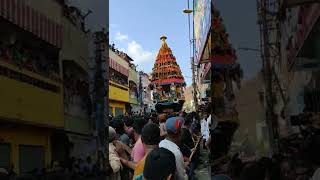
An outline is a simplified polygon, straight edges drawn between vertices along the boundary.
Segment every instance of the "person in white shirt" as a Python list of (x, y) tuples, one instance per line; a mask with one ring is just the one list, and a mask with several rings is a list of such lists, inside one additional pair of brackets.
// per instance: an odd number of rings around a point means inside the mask
[(188, 177), (185, 170), (187, 163), (185, 164), (183, 156), (177, 144), (179, 144), (181, 133), (182, 122), (182, 118), (180, 117), (172, 117), (167, 120), (165, 126), (166, 124), (167, 135), (166, 139), (162, 140), (159, 145), (160, 148), (164, 148), (170, 151), (174, 154), (176, 162), (176, 171), (175, 178), (179, 180), (183, 180), (188, 179)]
[(204, 143), (205, 145), (205, 143), (209, 138), (209, 125), (208, 120), (207, 122), (208, 117), (207, 113), (204, 113), (203, 118), (201, 121), (201, 134), (203, 137)]

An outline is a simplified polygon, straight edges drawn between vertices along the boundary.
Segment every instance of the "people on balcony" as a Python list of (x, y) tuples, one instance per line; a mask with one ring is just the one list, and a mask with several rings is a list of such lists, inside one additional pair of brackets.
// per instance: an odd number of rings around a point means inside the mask
[(109, 75), (110, 81), (111, 81), (116, 83), (127, 87), (128, 85), (128, 80), (126, 76), (112, 69), (110, 69), (110, 77)]
[(19, 67), (19, 68), (26, 69), (28, 70), (49, 78), (55, 80), (60, 80), (59, 75), (58, 71), (59, 71), (58, 59), (51, 58), (51, 57), (47, 55), (46, 56), (44, 51), (37, 51), (25, 46), (20, 42), (16, 42), (12, 44), (5, 44), (5, 42), (1, 41), (0, 42), (0, 59), (7, 62), (15, 65)]

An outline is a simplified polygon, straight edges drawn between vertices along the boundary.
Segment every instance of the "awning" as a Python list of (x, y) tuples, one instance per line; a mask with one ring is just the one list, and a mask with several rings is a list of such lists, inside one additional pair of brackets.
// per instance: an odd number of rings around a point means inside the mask
[(0, 0), (0, 16), (23, 29), (32, 33), (40, 38), (45, 41), (61, 49), (62, 41), (62, 33), (63, 29), (62, 25), (56, 23), (44, 15), (28, 5), (21, 0)]
[(109, 67), (119, 72), (127, 77), (129, 76), (129, 69), (126, 68), (121, 65), (111, 58), (109, 56)]

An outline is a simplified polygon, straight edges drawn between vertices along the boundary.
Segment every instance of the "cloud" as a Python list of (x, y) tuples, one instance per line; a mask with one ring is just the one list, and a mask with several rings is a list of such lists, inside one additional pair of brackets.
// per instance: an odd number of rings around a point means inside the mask
[(128, 35), (121, 34), (120, 32), (117, 32), (115, 38), (115, 39), (119, 41), (123, 41), (128, 40)]
[(152, 61), (153, 57), (153, 53), (144, 49), (140, 44), (135, 41), (132, 41), (128, 43), (128, 48), (127, 46), (126, 52), (134, 61), (136, 64), (145, 62), (150, 61)]
[(116, 24), (111, 23), (110, 25), (109, 23), (109, 27), (112, 28), (117, 28), (119, 26)]
[(111, 37), (111, 41), (115, 40), (114, 41), (116, 42), (115, 45), (119, 50), (124, 52), (128, 54), (134, 61), (135, 64), (137, 65), (143, 63), (149, 62), (153, 62), (153, 60), (155, 55), (156, 54), (143, 48), (143, 46), (134, 40), (132, 40), (129, 36), (118, 31), (115, 35), (114, 37)]

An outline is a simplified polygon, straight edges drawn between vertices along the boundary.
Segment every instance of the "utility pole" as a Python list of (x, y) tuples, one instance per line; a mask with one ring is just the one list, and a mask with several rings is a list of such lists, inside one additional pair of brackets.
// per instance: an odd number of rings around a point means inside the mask
[(197, 94), (197, 86), (195, 78), (195, 64), (194, 60), (195, 56), (195, 42), (194, 25), (194, 18), (193, 18), (192, 23), (192, 39), (191, 36), (191, 25), (190, 14), (193, 13), (193, 16), (194, 17), (195, 10), (194, 9), (194, 0), (192, 0), (192, 5), (193, 3), (192, 10), (190, 10), (190, 5), (189, 0), (187, 0), (187, 10), (186, 8), (183, 12), (187, 14), (188, 14), (188, 20), (189, 34), (190, 52), (190, 56), (192, 75), (192, 81), (193, 93), (193, 97), (195, 109), (197, 109), (198, 105)]
[[(195, 78), (195, 63), (194, 59), (195, 55), (195, 43), (194, 26), (194, 19), (192, 16), (192, 38), (191, 40), (190, 30), (191, 32), (190, 23), (190, 14), (188, 14), (189, 28), (189, 38), (192, 48), (191, 46), (192, 50), (191, 49), (192, 53), (191, 62), (192, 78), (193, 96), (195, 109), (196, 111), (198, 107), (197, 90), (197, 86)], [(192, 7), (193, 17), (194, 15), (194, 1), (192, 0)], [(189, 10), (190, 6), (189, 0), (187, 0), (188, 4), (188, 8)]]
[(191, 58), (192, 75), (192, 83), (193, 91), (193, 95), (195, 110), (196, 110), (198, 106), (197, 91), (197, 87), (195, 77), (195, 68), (194, 61), (194, 57)]
[[(280, 55), (280, 51), (276, 56), (272, 56), (271, 53), (272, 46), (277, 46), (276, 50), (281, 48), (277, 47), (281, 44), (277, 41), (279, 38), (279, 28), (278, 21), (277, 17), (270, 13), (277, 13), (278, 11), (276, 4), (278, 0), (257, 0), (258, 10), (258, 16), (260, 19), (259, 23), (260, 27), (261, 43), (261, 56), (263, 63), (263, 68), (265, 84), (266, 102), (266, 123), (268, 127), (269, 135), (269, 141), (272, 153), (273, 154), (277, 153), (279, 149), (278, 144), (278, 137), (279, 139), (278, 130), (278, 126), (277, 119), (274, 112), (275, 93), (273, 91), (273, 68), (271, 60), (275, 60), (274, 62), (281, 60)], [(272, 42), (275, 40), (276, 42)]]
[[(109, 124), (108, 120), (109, 116), (105, 116), (105, 114), (108, 114), (109, 109), (108, 86), (109, 85), (105, 86), (106, 82), (108, 83), (109, 77), (109, 71), (108, 48), (108, 40), (106, 32), (103, 30), (95, 33), (95, 44), (96, 48), (95, 53), (96, 71), (95, 76), (95, 114), (96, 124), (97, 142), (98, 160), (101, 170), (105, 170), (105, 162), (109, 162), (108, 153), (107, 155), (103, 154), (108, 152), (108, 146), (106, 146), (106, 142), (108, 142), (108, 128)], [(103, 76), (105, 72), (105, 77)]]

